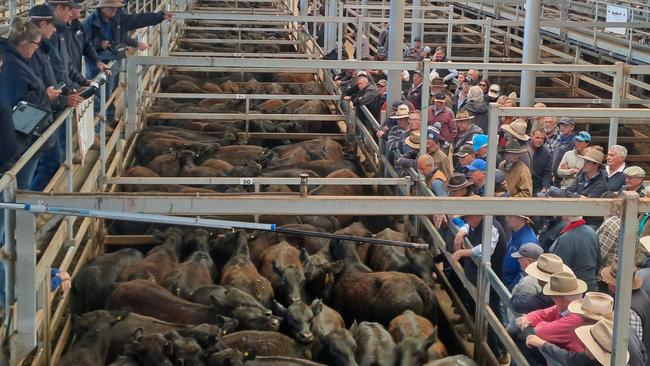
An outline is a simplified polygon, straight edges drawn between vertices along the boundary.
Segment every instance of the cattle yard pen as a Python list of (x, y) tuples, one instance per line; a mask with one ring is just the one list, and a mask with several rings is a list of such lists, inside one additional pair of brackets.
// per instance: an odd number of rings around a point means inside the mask
[[(66, 151), (66, 163), (44, 193), (16, 192), (14, 176), (61, 125), (66, 124), (69, 148), (73, 146), (72, 109), (66, 110), (37, 142), (0, 181), (5, 201), (98, 210), (193, 216), (232, 215), (396, 215), (409, 217), (411, 234), (431, 237), (430, 251), (444, 255), (477, 303), (476, 319), (471, 324), (468, 316), (463, 319), (479, 342), (475, 342), (477, 355), (493, 363), (484, 336), (485, 323), (494, 329), (518, 365), (527, 365), (496, 316), (486, 304), (490, 286), (505, 300), (509, 295), (490, 267), (489, 256), (484, 255), (477, 286), (472, 285), (452, 259), (430, 219), (432, 214), (482, 214), (488, 223), (497, 214), (606, 216), (621, 213), (623, 221), (621, 254), (616, 299), (615, 349), (625, 349), (629, 312), (632, 257), (636, 241), (636, 219), (638, 213), (650, 211), (650, 199), (639, 199), (635, 193), (620, 199), (465, 199), (435, 198), (414, 170), (411, 177), (398, 177), (373, 138), (374, 132), (356, 119), (352, 107), (344, 114), (331, 81), (332, 70), (355, 69), (415, 70), (420, 64), (413, 62), (318, 61), (323, 51), (301, 23), (327, 23), (326, 44), (338, 43), (340, 55), (344, 37), (351, 40), (357, 29), (368, 29), (371, 38), (385, 18), (372, 13), (388, 6), (347, 4), (334, 11), (334, 16), (313, 17), (297, 16), (297, 3), (255, 1), (275, 5), (271, 8), (239, 8), (245, 2), (235, 2), (230, 14), (215, 14), (221, 8), (211, 7), (178, 14), (176, 22), (151, 28), (142, 35), (153, 45), (147, 56), (128, 57), (121, 87), (109, 100), (98, 119), (101, 129), (100, 149), (82, 166), (73, 162), (72, 148)], [(370, 162), (376, 177), (355, 179), (295, 178), (252, 178), (245, 182), (238, 178), (127, 178), (120, 175), (130, 163), (137, 134), (147, 118), (230, 119), (254, 120), (256, 116), (248, 111), (249, 101), (274, 98), (286, 100), (315, 98), (335, 104), (335, 115), (276, 115), (278, 120), (345, 122), (343, 132), (330, 137), (345, 141), (347, 150), (358, 151)], [(69, 296), (49, 296), (49, 268), (55, 266), (72, 273), (103, 250), (105, 232), (101, 220), (69, 217), (62, 223), (56, 216), (37, 226), (37, 215), (19, 211), (5, 216), (7, 230), (3, 261), (7, 264), (8, 299), (15, 285), (17, 300), (3, 326), (11, 345), (12, 364), (18, 364), (36, 347), (31, 364), (50, 364), (60, 358), (71, 331), (71, 321), (65, 314)], [(561, 62), (578, 62), (580, 50), (573, 57), (547, 46), (541, 48), (555, 64), (489, 64), (494, 61), (517, 62), (517, 58), (490, 56), (494, 48), (501, 44), (504, 53), (515, 50), (516, 35), (510, 33), (510, 27), (520, 27), (524, 22), (454, 19), (451, 4), (447, 10), (432, 7), (412, 8), (423, 12), (436, 11), (445, 14), (448, 20), (420, 21), (424, 37), (430, 25), (447, 27), (447, 45), (454, 26), (464, 30), (460, 36), (470, 40), (475, 36), (485, 39), (483, 56), (466, 59), (455, 56), (456, 44), (450, 47), (453, 60), (482, 61), (486, 63), (454, 63), (455, 68), (466, 69), (472, 67), (488, 71), (491, 76), (519, 76), (522, 70), (536, 71), (539, 78), (548, 78), (564, 88), (574, 88), (570, 98), (535, 98), (546, 103), (608, 105), (614, 108), (549, 108), (544, 110), (525, 108), (490, 108), (490, 134), (495, 135), (499, 116), (570, 116), (610, 126), (609, 145), (617, 141), (615, 124), (647, 123), (647, 109), (617, 109), (621, 105), (646, 103), (628, 92), (635, 87), (645, 93), (650, 86), (632, 77), (650, 74), (650, 67), (614, 65), (568, 65)], [(171, 68), (185, 71), (274, 72), (281, 69), (314, 74), (331, 94), (317, 96), (293, 95), (212, 94), (160, 93), (159, 80)], [(283, 195), (130, 194), (114, 192), (119, 184), (243, 185), (253, 184), (258, 193), (260, 185), (272, 184), (309, 185), (383, 185), (397, 188), (403, 195), (413, 192), (418, 196), (338, 197)], [(261, 32), (267, 29), (281, 29), (289, 34), (298, 52), (291, 54), (175, 52), (184, 30), (193, 28), (182, 23), (192, 20), (208, 21), (213, 28), (240, 29), (238, 40), (210, 40), (215, 44), (245, 44), (240, 32)], [(244, 113), (212, 114), (149, 114), (148, 109), (157, 98), (243, 99), (247, 107)], [(124, 114), (108, 139), (103, 118), (107, 106), (115, 104)], [(187, 3), (136, 2), (133, 10), (152, 9), (185, 9)], [(310, 138), (309, 134), (285, 136), (272, 133), (260, 135), (247, 131), (243, 134), (258, 139), (275, 138), (297, 140)], [(612, 94), (610, 98), (591, 97), (577, 87), (586, 83)], [(489, 148), (489, 166), (493, 166), (497, 148), (493, 139)], [(487, 197), (493, 192), (494, 172), (493, 168), (488, 173)], [(450, 286), (446, 286), (457, 309), (464, 307)], [(614, 352), (617, 365), (624, 365), (624, 352)], [(368, 18), (355, 16), (356, 9), (369, 12)], [(328, 0), (328, 12), (336, 8), (336, 1)], [(437, 64), (423, 63), (425, 74)], [(428, 81), (426, 77), (422, 89), (428, 94)], [(571, 24), (548, 23), (549, 28)], [(46, 236), (45, 232), (56, 227), (55, 234)], [(499, 33), (513, 44), (498, 40)], [(606, 26), (601, 22), (583, 27)], [(426, 129), (426, 116), (424, 112), (422, 126)], [(443, 272), (436, 273), (445, 282)], [(507, 34), (498, 27), (508, 27)], [(379, 124), (371, 118), (374, 129)], [(425, 99), (421, 108), (429, 107)]]

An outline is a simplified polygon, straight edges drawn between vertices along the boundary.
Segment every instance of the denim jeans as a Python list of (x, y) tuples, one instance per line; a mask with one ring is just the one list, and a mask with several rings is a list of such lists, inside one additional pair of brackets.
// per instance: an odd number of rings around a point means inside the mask
[(57, 131), (56, 131), (44, 147), (32, 182), (30, 188), (33, 191), (43, 191), (50, 181), (54, 176), (64, 161), (65, 155), (65, 145), (66, 141), (65, 134), (66, 130), (64, 125)]

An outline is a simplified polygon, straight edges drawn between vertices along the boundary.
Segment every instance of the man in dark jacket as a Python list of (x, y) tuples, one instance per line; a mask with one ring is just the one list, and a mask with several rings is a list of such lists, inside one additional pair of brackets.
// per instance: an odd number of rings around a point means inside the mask
[(376, 97), (378, 97), (379, 93), (375, 85), (370, 85), (366, 71), (361, 71), (357, 73), (357, 80), (356, 85), (344, 91), (343, 95), (344, 95), (343, 99), (346, 100), (351, 101), (356, 108), (356, 116), (367, 125), (368, 125), (367, 119), (360, 106), (370, 107)]
[(109, 72), (110, 68), (100, 60), (98, 55), (88, 35), (84, 29), (81, 20), (81, 10), (85, 0), (73, 0), (74, 5), (71, 9), (71, 20), (69, 24), (72, 35), (70, 45), (71, 64), (73, 71), (82, 76), (82, 61), (84, 56), (100, 70)]
[(420, 110), (421, 106), (422, 94), (422, 86), (423, 76), (421, 70), (416, 70), (413, 75), (413, 82), (407, 93), (406, 100), (412, 104), (416, 110)]
[[(88, 15), (83, 23), (83, 28), (103, 64), (112, 61), (119, 61), (123, 56), (116, 51), (115, 46), (123, 45), (145, 51), (149, 45), (131, 38), (128, 32), (137, 29), (158, 24), (165, 20), (171, 20), (173, 14), (169, 12), (148, 13), (129, 15), (119, 9), (126, 5), (120, 0), (99, 0), (96, 10)], [(112, 74), (107, 80), (107, 99), (117, 87), (117, 82), (120, 71), (120, 62), (115, 62), (110, 70)], [(86, 79), (92, 79), (101, 71), (92, 59), (86, 56)], [(114, 108), (107, 108), (107, 122), (112, 123), (114, 119)]]
[[(556, 175), (558, 168), (563, 157), (566, 152), (572, 150), (575, 146), (575, 134), (574, 130), (576, 121), (572, 118), (562, 117), (558, 123), (560, 135), (557, 144), (553, 150), (553, 161), (552, 172)], [(559, 181), (561, 177), (556, 176), (556, 180)]]
[(586, 221), (580, 216), (564, 216), (562, 219), (566, 225), (555, 242), (550, 249), (550, 253), (555, 254), (561, 258), (564, 264), (570, 267), (577, 277), (587, 283), (589, 291), (598, 291), (597, 277), (601, 261), (600, 247), (596, 233), (590, 226), (586, 225)]
[(552, 156), (544, 144), (546, 135), (543, 129), (539, 129), (532, 132), (528, 145), (529, 150), (532, 156), (532, 165), (533, 193), (533, 197), (536, 197), (539, 192), (545, 193), (551, 185), (553, 176), (552, 169)]
[(56, 79), (64, 83), (68, 89), (76, 90), (85, 84), (85, 80), (79, 75), (72, 72), (70, 46), (72, 35), (68, 24), (71, 18), (71, 8), (80, 6), (70, 0), (50, 0), (46, 3), (53, 10), (54, 16), (54, 24), (56, 28), (56, 32), (48, 39), (42, 40), (50, 47), (49, 55), (55, 75)]

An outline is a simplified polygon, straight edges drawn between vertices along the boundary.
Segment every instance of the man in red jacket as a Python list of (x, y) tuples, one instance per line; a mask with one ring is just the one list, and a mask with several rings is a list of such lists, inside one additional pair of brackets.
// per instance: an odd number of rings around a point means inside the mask
[(429, 109), (428, 118), (428, 125), (431, 126), (438, 122), (440, 123), (440, 135), (444, 143), (443, 149), (445, 150), (455, 141), (458, 131), (453, 111), (446, 105), (446, 99), (443, 93), (434, 94), (434, 105)]

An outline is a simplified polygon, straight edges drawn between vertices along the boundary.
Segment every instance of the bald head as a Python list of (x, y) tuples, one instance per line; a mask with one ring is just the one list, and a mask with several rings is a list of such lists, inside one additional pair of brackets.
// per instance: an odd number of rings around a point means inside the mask
[(434, 171), (435, 167), (435, 164), (433, 159), (430, 155), (426, 154), (427, 155), (422, 155), (418, 157), (417, 161), (417, 165), (418, 169), (422, 174), (426, 176), (430, 174)]

